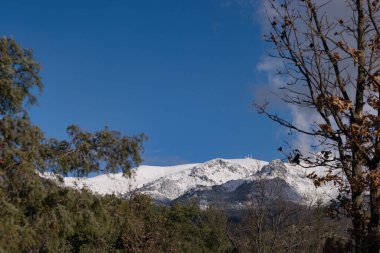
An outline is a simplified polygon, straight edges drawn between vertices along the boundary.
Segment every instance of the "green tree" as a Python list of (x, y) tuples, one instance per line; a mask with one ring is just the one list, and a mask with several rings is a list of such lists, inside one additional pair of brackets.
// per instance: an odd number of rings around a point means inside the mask
[(45, 138), (40, 128), (32, 124), (28, 116), (27, 107), (37, 103), (36, 96), (44, 89), (39, 75), (40, 65), (34, 61), (32, 51), (21, 48), (13, 39), (3, 37), (0, 41), (0, 252), (14, 253), (47, 252), (216, 252), (222, 252), (230, 246), (223, 231), (225, 218), (218, 214), (218, 220), (212, 212), (203, 212), (195, 205), (176, 205), (172, 207), (156, 206), (148, 196), (139, 195), (126, 199), (116, 195), (99, 196), (85, 189), (79, 190), (64, 187), (57, 182), (40, 176), (41, 172), (52, 172), (60, 174), (74, 173), (80, 175), (101, 171), (106, 173), (122, 171), (126, 177), (132, 174), (131, 168), (141, 163), (142, 144), (146, 137), (142, 134), (130, 137), (124, 136), (119, 132), (106, 129), (93, 133), (82, 130), (76, 126), (67, 127), (68, 139), (62, 140)]
[[(130, 176), (132, 166), (138, 165), (142, 160), (140, 154), (143, 150), (142, 143), (146, 138), (142, 134), (130, 137), (124, 136), (119, 132), (106, 129), (94, 133), (86, 132), (75, 126), (68, 126), (67, 131), (69, 136), (68, 140), (47, 139), (39, 127), (32, 124), (28, 115), (28, 107), (37, 103), (37, 95), (42, 92), (43, 86), (40, 75), (40, 65), (34, 60), (32, 51), (22, 48), (11, 38), (1, 38), (0, 43), (0, 184), (1, 217), (0, 232), (1, 238), (0, 251), (18, 252), (22, 250), (31, 250), (35, 247), (47, 248), (51, 247), (65, 251), (70, 243), (52, 239), (60, 233), (73, 234), (73, 229), (79, 232), (81, 228), (69, 226), (80, 226), (82, 217), (84, 226), (90, 226), (88, 233), (99, 233), (105, 224), (91, 218), (96, 210), (91, 202), (98, 201), (97, 197), (88, 198), (83, 207), (78, 209), (78, 216), (74, 225), (66, 215), (73, 214), (74, 207), (63, 207), (60, 201), (70, 205), (74, 199), (80, 203), (80, 196), (74, 192), (59, 188), (53, 183), (42, 179), (37, 172), (72, 173), (86, 175), (91, 172), (103, 171), (108, 172), (122, 171), (126, 176)], [(52, 228), (48, 231), (58, 229), (59, 233), (45, 234), (46, 227)], [(23, 238), (17, 243), (11, 243), (15, 238)], [(58, 242), (56, 246), (39, 244), (48, 244), (52, 242)], [(63, 222), (69, 223), (61, 228)]]
[(129, 176), (131, 167), (138, 164), (142, 161), (140, 154), (143, 150), (142, 143), (146, 137), (142, 134), (130, 137), (122, 136), (120, 132), (111, 131), (107, 128), (101, 131), (93, 133), (84, 131), (76, 126), (68, 126), (67, 131), (69, 136), (68, 140), (46, 139), (39, 127), (32, 125), (26, 109), (37, 102), (36, 96), (33, 92), (42, 92), (43, 86), (39, 75), (40, 65), (34, 61), (32, 51), (20, 48), (13, 39), (3, 38), (0, 42), (0, 124), (0, 157), (2, 166), (5, 170), (10, 167), (15, 168), (15, 166), (36, 169), (42, 172), (48, 170), (59, 173), (67, 173), (72, 172), (84, 175), (101, 170), (105, 172), (114, 172), (120, 170)]

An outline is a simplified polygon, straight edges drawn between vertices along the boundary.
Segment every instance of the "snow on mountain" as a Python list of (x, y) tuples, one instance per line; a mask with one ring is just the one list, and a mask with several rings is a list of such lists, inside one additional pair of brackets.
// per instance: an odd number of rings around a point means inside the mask
[(338, 193), (332, 182), (328, 183), (317, 188), (314, 185), (313, 181), (307, 178), (307, 173), (308, 174), (314, 171), (321, 175), (324, 173), (325, 168), (321, 167), (311, 168), (304, 168), (300, 166), (293, 165), (284, 163), (280, 160), (275, 160), (263, 167), (255, 176), (256, 181), (258, 177), (268, 179), (279, 178), (284, 179), (289, 186), (297, 193), (302, 197), (304, 202), (307, 203), (316, 202), (317, 200), (321, 200), (325, 203), (336, 197)]
[(137, 189), (141, 187), (145, 184), (156, 180), (160, 178), (172, 175), (190, 169), (198, 164), (184, 164), (186, 165), (169, 166), (165, 167), (153, 166), (149, 166), (143, 165), (133, 169), (133, 174), (131, 178), (124, 177), (122, 173), (109, 174), (105, 174), (89, 178), (75, 177), (65, 177), (64, 180), (66, 186), (74, 187), (79, 189), (85, 187), (97, 193), (102, 194), (124, 194)]
[[(292, 193), (288, 196), (303, 196), (303, 201), (315, 201), (320, 198), (325, 202), (336, 196), (336, 192), (330, 184), (319, 188), (315, 188), (312, 181), (306, 177), (306, 174), (311, 172), (301, 167), (283, 163), (281, 160), (275, 160), (270, 163), (249, 158), (243, 159), (222, 159), (218, 158), (199, 164), (188, 164), (168, 167), (146, 166), (145, 165), (134, 169), (133, 178), (122, 177), (122, 173), (107, 175), (101, 175), (90, 178), (82, 178), (68, 177), (64, 178), (65, 185), (77, 188), (81, 188), (85, 187), (101, 194), (126, 194), (135, 191), (149, 195), (157, 201), (167, 202), (181, 198), (183, 196), (191, 196), (196, 193), (200, 196), (202, 191), (207, 191), (211, 189), (235, 194), (243, 189), (252, 190), (248, 188), (257, 187), (257, 183), (247, 186), (250, 182), (257, 182), (262, 179), (269, 180), (277, 179), (287, 185), (283, 188)], [(320, 172), (323, 168), (316, 168)], [(300, 202), (298, 197), (294, 201)], [(215, 186), (221, 186), (216, 189)]]
[(141, 192), (149, 195), (156, 199), (163, 200), (172, 200), (177, 198), (185, 193), (189, 190), (195, 188), (202, 189), (216, 185), (220, 185), (232, 180), (242, 179), (253, 175), (266, 163), (261, 161), (250, 159), (233, 159), (229, 160), (225, 159), (215, 159), (195, 166), (186, 170), (160, 178), (159, 179), (146, 184), (138, 190)]

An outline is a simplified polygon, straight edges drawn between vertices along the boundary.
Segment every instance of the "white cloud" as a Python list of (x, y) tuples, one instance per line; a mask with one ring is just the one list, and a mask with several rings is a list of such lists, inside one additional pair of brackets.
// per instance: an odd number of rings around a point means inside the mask
[[(257, 91), (255, 98), (259, 103), (267, 99), (272, 102), (272, 99), (274, 99), (275, 110), (283, 110), (284, 106), (288, 108), (293, 123), (299, 128), (307, 130), (314, 126), (314, 123), (320, 121), (320, 117), (316, 111), (309, 108), (302, 108), (293, 104), (279, 103), (279, 99), (272, 94), (275, 93), (282, 98), (286, 94), (284, 90), (279, 90), (280, 87), (284, 87), (288, 81), (286, 77), (277, 75), (277, 70), (283, 66), (281, 60), (276, 58), (272, 58), (264, 54), (256, 67), (261, 72), (265, 73), (267, 77), (267, 81), (265, 85), (260, 85)], [(259, 8), (256, 9), (257, 22), (260, 26), (263, 34), (268, 34), (271, 30), (271, 26), (268, 20), (268, 16), (271, 17), (278, 15), (270, 6), (270, 4), (276, 4), (276, 1), (271, 1), (261, 0)], [(340, 0), (335, 0), (330, 2), (321, 9), (321, 12), (325, 12), (327, 16), (336, 19), (341, 18), (348, 19), (352, 12), (350, 12), (346, 1)], [(295, 140), (294, 138), (292, 145), (304, 153), (308, 153), (311, 146), (316, 144), (316, 140), (302, 134), (296, 134)], [(327, 1), (325, 0), (318, 0), (314, 1), (317, 5), (327, 3)], [(349, 38), (348, 44), (353, 43)], [(265, 95), (270, 95), (265, 98), (262, 96)], [(301, 92), (303, 90), (296, 90)], [(306, 10), (300, 10), (301, 12)], [(299, 88), (302, 89), (301, 85)]]

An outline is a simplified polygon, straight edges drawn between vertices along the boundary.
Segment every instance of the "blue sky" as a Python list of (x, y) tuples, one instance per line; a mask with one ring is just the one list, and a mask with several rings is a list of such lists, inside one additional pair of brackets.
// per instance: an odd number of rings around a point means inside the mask
[(66, 125), (76, 124), (87, 130), (100, 130), (106, 125), (127, 135), (143, 132), (150, 138), (145, 144), (145, 164), (168, 165), (189, 162), (200, 162), (219, 157), (237, 158), (249, 155), (261, 159), (268, 160), (282, 157), (275, 149), (284, 142), (278, 135), (278, 127), (267, 119), (257, 114), (251, 104), (256, 89), (265, 82), (266, 78), (256, 67), (269, 45), (263, 40), (259, 23), (253, 17), (254, 11), (226, 1), (210, 0), (179, 1), (175, 0), (157, 1), (78, 1), (31, 1), (3, 0), (0, 18), (1, 35), (11, 35), (25, 47), (34, 49), (35, 57), (43, 66), (42, 75), (45, 87), (38, 106), (31, 109), (32, 121), (41, 126), (47, 136), (64, 138)]

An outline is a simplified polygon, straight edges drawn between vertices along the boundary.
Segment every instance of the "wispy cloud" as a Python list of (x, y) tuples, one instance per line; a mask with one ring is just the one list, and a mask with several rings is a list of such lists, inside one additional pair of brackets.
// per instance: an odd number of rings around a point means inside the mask
[[(277, 70), (282, 68), (282, 63), (281, 59), (276, 59), (264, 54), (256, 66), (257, 70), (265, 74), (266, 78), (266, 84), (260, 84), (256, 90), (255, 98), (258, 103), (268, 100), (270, 101), (273, 110), (284, 110), (284, 106), (288, 108), (289, 116), (293, 124), (294, 124), (300, 128), (307, 130), (311, 128), (314, 122), (318, 122), (320, 119), (318, 114), (313, 110), (306, 108), (295, 106), (294, 104), (280, 103), (279, 97), (284, 97), (286, 91), (278, 89), (281, 87), (285, 87), (288, 80), (286, 76), (281, 76), (277, 74)], [(268, 20), (268, 16), (273, 17), (277, 15), (270, 6), (269, 1), (261, 0), (259, 8), (256, 8), (257, 23), (261, 28), (263, 34), (269, 34), (271, 27)], [(352, 14), (349, 10), (348, 5), (344, 0), (340, 1), (330, 1), (321, 11), (331, 18), (336, 19), (340, 18), (347, 19)], [(296, 134), (292, 142), (292, 146), (296, 147), (304, 153), (309, 152), (311, 146), (316, 144), (314, 140), (307, 136), (300, 134)], [(315, 4), (323, 4), (327, 2), (326, 0), (316, 0)], [(271, 1), (271, 3), (277, 3), (272, 1)]]

